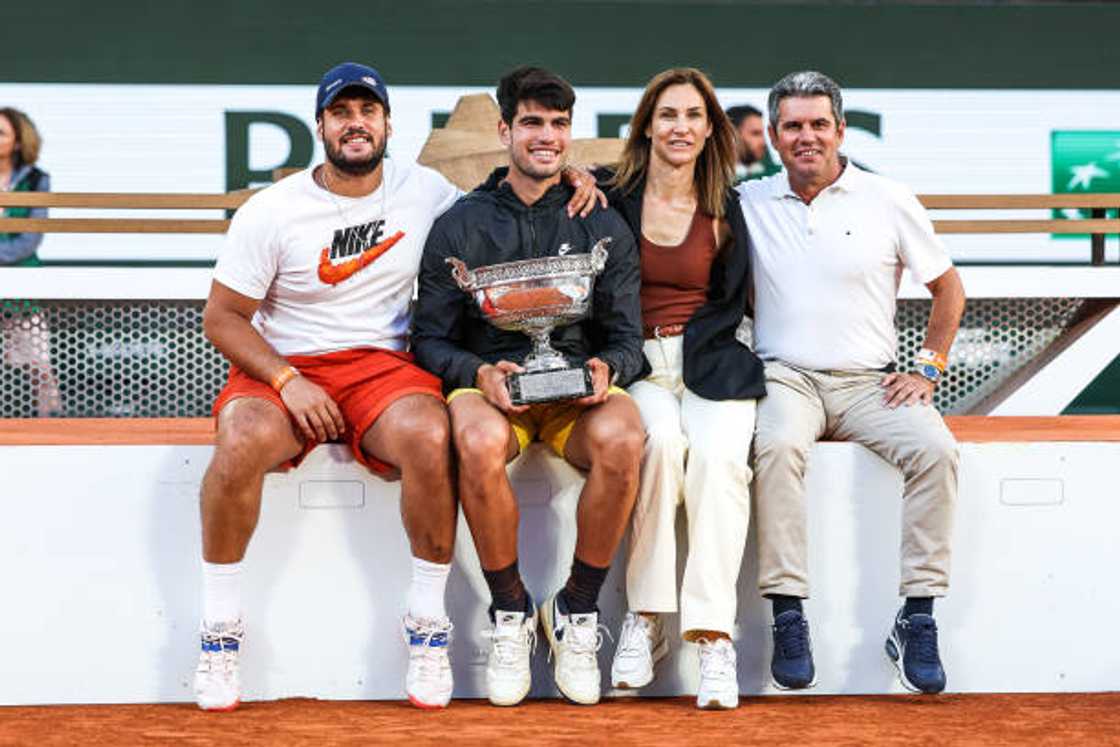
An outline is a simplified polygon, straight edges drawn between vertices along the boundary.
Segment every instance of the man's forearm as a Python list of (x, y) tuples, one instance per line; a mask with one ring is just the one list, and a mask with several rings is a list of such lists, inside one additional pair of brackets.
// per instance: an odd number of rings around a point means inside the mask
[(927, 285), (933, 298), (932, 308), (923, 347), (930, 349), (947, 356), (957, 332), (965, 305), (965, 293), (957, 271), (952, 268), (943, 275)]
[(208, 339), (231, 363), (252, 377), (269, 384), (279, 372), (289, 365), (247, 320), (235, 313), (226, 312), (204, 317), (204, 330)]

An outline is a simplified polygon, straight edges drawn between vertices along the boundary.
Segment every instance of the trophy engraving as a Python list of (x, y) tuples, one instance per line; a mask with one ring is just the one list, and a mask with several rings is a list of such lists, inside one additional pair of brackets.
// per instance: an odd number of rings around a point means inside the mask
[(510, 375), (507, 379), (513, 404), (528, 404), (589, 396), (593, 393), (590, 371), (586, 366), (573, 367), (550, 345), (550, 334), (555, 327), (574, 323), (585, 317), (590, 307), (595, 278), (605, 267), (610, 239), (606, 237), (597, 242), (587, 254), (566, 254), (483, 266), (471, 270), (458, 258), (447, 258), (454, 279), (461, 289), (470, 294), (489, 323), (502, 330), (522, 332), (532, 338), (533, 348), (522, 364), (526, 372)]

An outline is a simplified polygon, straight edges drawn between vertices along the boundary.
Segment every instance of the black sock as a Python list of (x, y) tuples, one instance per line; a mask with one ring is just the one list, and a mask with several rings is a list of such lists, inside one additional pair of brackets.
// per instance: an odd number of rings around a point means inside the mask
[(781, 614), (787, 611), (793, 610), (803, 614), (802, 602), (801, 598), (793, 596), (777, 594), (766, 595), (772, 601), (772, 614), (775, 619)]
[(483, 569), (483, 573), (490, 590), (492, 598), (493, 609), (511, 612), (525, 611), (527, 602), (527, 594), (518, 570), (518, 563), (516, 559), (512, 564), (502, 569), (491, 571)]
[(569, 578), (563, 590), (564, 601), (567, 603), (568, 613), (583, 614), (597, 611), (597, 601), (600, 590), (610, 568), (599, 568), (586, 564), (578, 558), (574, 558)]
[(917, 613), (921, 614), (932, 615), (933, 611), (933, 597), (907, 597), (903, 609), (903, 617), (909, 617), (913, 614)]

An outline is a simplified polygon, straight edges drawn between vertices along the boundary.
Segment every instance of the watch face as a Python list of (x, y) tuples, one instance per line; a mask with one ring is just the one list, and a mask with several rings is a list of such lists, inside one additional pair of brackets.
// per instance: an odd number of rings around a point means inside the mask
[(927, 379), (933, 382), (937, 382), (941, 377), (941, 373), (936, 366), (927, 363), (918, 366), (917, 373)]

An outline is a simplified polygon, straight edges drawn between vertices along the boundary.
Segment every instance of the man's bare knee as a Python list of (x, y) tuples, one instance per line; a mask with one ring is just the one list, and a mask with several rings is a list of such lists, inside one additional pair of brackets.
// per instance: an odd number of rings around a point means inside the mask
[(636, 469), (641, 460), (645, 444), (645, 433), (643, 429), (621, 414), (596, 419), (587, 429), (587, 443), (591, 463), (614, 467), (620, 471)]
[(505, 465), (509, 442), (509, 424), (502, 418), (489, 418), (485, 420), (479, 420), (458, 424), (455, 430), (454, 438), (456, 451), (459, 457), (461, 468), (481, 466)]
[(286, 452), (298, 452), (299, 444), (295, 437), (285, 414), (269, 403), (245, 400), (231, 402), (220, 414), (212, 467), (220, 471), (221, 475), (228, 479), (262, 474), (293, 455)]
[(407, 411), (398, 415), (388, 435), (394, 443), (394, 451), (402, 469), (419, 464), (429, 470), (434, 461), (450, 462), (450, 424), (445, 407), (433, 398), (425, 397), (428, 402), (416, 403)]

